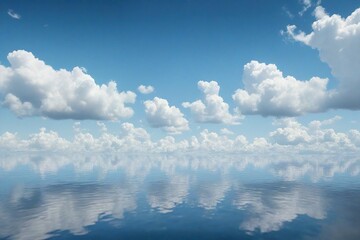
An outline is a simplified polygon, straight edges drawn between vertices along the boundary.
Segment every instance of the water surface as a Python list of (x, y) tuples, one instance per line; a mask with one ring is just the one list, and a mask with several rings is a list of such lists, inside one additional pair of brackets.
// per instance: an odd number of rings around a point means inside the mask
[(290, 156), (216, 155), (211, 156), (186, 154), (178, 155), (135, 155), (85, 154), (67, 155), (42, 153), (20, 154), (8, 154), (2, 153), (0, 161), (0, 238), (5, 239), (179, 239), (360, 239), (360, 158), (356, 156), (335, 156), (313, 155)]

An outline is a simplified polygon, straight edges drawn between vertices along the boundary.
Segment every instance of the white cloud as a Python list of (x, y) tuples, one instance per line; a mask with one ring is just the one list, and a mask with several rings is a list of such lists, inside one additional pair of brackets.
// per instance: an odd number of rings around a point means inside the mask
[(138, 91), (143, 94), (149, 94), (153, 92), (154, 91), (154, 87), (150, 85), (148, 86), (141, 85), (138, 87)]
[(294, 119), (290, 118), (287, 118), (282, 120), (282, 124), (285, 125), (283, 128), (279, 128), (274, 131), (270, 133), (270, 136), (276, 143), (285, 145), (290, 144), (292, 144), (309, 143), (311, 139), (310, 135), (308, 133), (308, 129), (299, 123)]
[(157, 128), (161, 128), (170, 133), (176, 134), (180, 133), (189, 129), (188, 122), (184, 117), (184, 115), (179, 109), (174, 106), (169, 106), (168, 101), (164, 99), (156, 97), (152, 100), (148, 100), (144, 102), (146, 116), (149, 123), (151, 127)]
[(51, 150), (55, 149), (60, 150), (68, 149), (69, 147), (70, 142), (60, 137), (57, 132), (51, 131), (46, 131), (46, 129), (45, 128), (41, 128), (39, 133), (35, 134), (31, 134), (29, 139), (28, 142), (28, 147), (31, 149), (47, 150)]
[(191, 111), (197, 122), (214, 123), (239, 124), (240, 116), (236, 115), (232, 115), (229, 111), (229, 105), (225, 102), (221, 96), (219, 96), (220, 87), (216, 81), (207, 82), (205, 81), (198, 81), (198, 87), (204, 95), (203, 100), (198, 100), (194, 102), (190, 103), (191, 102), (185, 102), (182, 104), (184, 108), (189, 108)]
[(21, 20), (21, 15), (17, 13), (11, 9), (9, 9), (7, 13), (8, 13), (8, 14), (11, 18), (19, 20), (20, 18)]
[(321, 60), (329, 65), (333, 74), (339, 82), (338, 87), (333, 91), (329, 93), (331, 97), (328, 102), (328, 108), (360, 109), (360, 96), (357, 91), (360, 87), (360, 69), (358, 65), (360, 61), (360, 8), (354, 10), (350, 16), (343, 18), (336, 14), (329, 16), (323, 7), (317, 6), (314, 12), (316, 20), (312, 25), (312, 31), (308, 34), (301, 31), (296, 32), (296, 26), (292, 25), (287, 26), (287, 34), (293, 39), (318, 50)]
[(270, 133), (270, 138), (275, 144), (286, 145), (293, 145), (303, 152), (309, 151), (310, 152), (336, 152), (353, 151), (360, 148), (356, 140), (351, 138), (353, 130), (352, 130), (347, 133), (337, 132), (333, 129), (329, 128), (322, 128), (340, 119), (336, 116), (333, 118), (322, 121), (313, 121), (308, 124), (308, 126), (304, 126), (292, 118), (280, 120), (277, 123), (283, 126)]
[(315, 128), (319, 128), (323, 126), (330, 125), (331, 125), (338, 121), (342, 119), (342, 117), (337, 115), (338, 116), (336, 116), (332, 118), (321, 121), (315, 120), (310, 123), (309, 126)]
[(107, 130), (108, 130), (106, 125), (102, 122), (101, 121), (97, 121), (96, 123), (98, 127), (99, 127), (102, 132), (107, 132)]
[(294, 116), (301, 115), (307, 112), (315, 112), (324, 111), (324, 104), (327, 98), (326, 87), (328, 80), (314, 77), (307, 81), (300, 81), (291, 76), (284, 77), (281, 71), (273, 64), (260, 63), (257, 61), (251, 61), (244, 66), (243, 79), (244, 89), (238, 89), (232, 96), (237, 106), (237, 110), (244, 114), (260, 114), (263, 116), (276, 116), (280, 117), (287, 116)]
[[(166, 136), (158, 140), (154, 141), (145, 129), (136, 127), (131, 123), (122, 123), (118, 133), (109, 133), (106, 129), (106, 124), (99, 124), (101, 135), (97, 137), (83, 129), (81, 129), (79, 124), (75, 124), (74, 131), (74, 136), (72, 140), (68, 140), (61, 137), (57, 132), (51, 131), (41, 128), (39, 132), (32, 134), (27, 138), (21, 138), (15, 133), (6, 132), (0, 136), (0, 151), (17, 152), (22, 151), (71, 152), (69, 153), (84, 152), (143, 153), (168, 153), (173, 152), (180, 153), (184, 152), (201, 153), (284, 153), (356, 153), (360, 151), (360, 134), (358, 130), (354, 129), (347, 132), (338, 132), (328, 126), (340, 118), (336, 115), (336, 117), (321, 121), (313, 121), (305, 125), (300, 123), (295, 118), (286, 118), (275, 121), (277, 128), (269, 133), (267, 137), (257, 137), (252, 140), (248, 140), (244, 135), (239, 134), (224, 134), (224, 131), (219, 130), (219, 133), (205, 129), (198, 134), (183, 139), (177, 140), (172, 136)], [(173, 129), (168, 133), (174, 133)]]
[(299, 13), (300, 17), (301, 16), (310, 8), (312, 4), (311, 0), (302, 0), (302, 3), (303, 7), (301, 11)]
[(124, 104), (135, 102), (136, 94), (132, 92), (118, 92), (116, 83), (112, 81), (107, 84), (97, 85), (94, 79), (81, 68), (75, 67), (71, 72), (64, 69), (56, 70), (35, 57), (32, 53), (22, 50), (10, 52), (7, 57), (11, 67), (0, 66), (0, 95), (4, 98), (3, 105), (7, 107), (19, 117), (32, 116), (42, 116), (57, 119), (99, 119), (114, 120), (133, 116), (133, 110)]

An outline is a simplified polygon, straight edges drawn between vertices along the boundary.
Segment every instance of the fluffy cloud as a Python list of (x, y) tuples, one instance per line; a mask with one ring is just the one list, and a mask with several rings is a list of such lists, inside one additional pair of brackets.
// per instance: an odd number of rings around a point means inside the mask
[(204, 95), (203, 100), (198, 100), (192, 103), (186, 102), (182, 104), (184, 108), (189, 108), (191, 111), (197, 122), (216, 123), (234, 124), (238, 124), (241, 116), (236, 115), (232, 115), (229, 111), (229, 105), (225, 102), (221, 96), (219, 96), (220, 87), (216, 81), (207, 82), (205, 81), (198, 81), (198, 87)]
[(294, 145), (302, 143), (309, 143), (311, 139), (311, 138), (306, 127), (302, 125), (294, 119), (289, 118), (281, 121), (284, 126), (283, 128), (279, 128), (274, 131), (270, 133), (270, 136), (276, 143), (284, 145), (288, 145), (289, 144)]
[[(198, 135), (194, 135), (184, 139), (176, 139), (172, 136), (166, 136), (158, 140), (153, 140), (149, 134), (145, 129), (136, 127), (131, 123), (122, 123), (120, 127), (120, 131), (116, 134), (108, 132), (105, 124), (98, 124), (101, 131), (101, 135), (97, 137), (76, 125), (73, 140), (66, 140), (53, 131), (49, 131), (44, 128), (40, 129), (39, 133), (32, 134), (27, 138), (22, 139), (18, 137), (16, 133), (6, 132), (0, 136), (0, 151), (16, 152), (22, 151), (71, 152), (69, 153), (81, 152), (117, 152), (130, 153), (136, 152), (151, 153), (187, 152), (198, 153), (287, 153), (341, 153), (348, 152), (356, 153), (360, 151), (360, 132), (355, 129), (345, 132), (338, 132), (328, 126), (341, 118), (337, 116), (333, 118), (321, 121), (313, 121), (305, 125), (301, 124), (295, 118), (286, 118), (275, 121), (277, 128), (269, 133), (268, 137), (257, 137), (251, 140), (240, 134), (230, 134), (225, 130), (219, 130), (219, 133), (205, 129), (201, 131)], [(168, 133), (175, 133), (171, 131)]]
[(22, 50), (20, 50), (9, 53), (7, 58), (10, 64), (10, 68), (0, 65), (0, 96), (3, 97), (3, 104), (20, 117), (31, 116), (37, 115), (57, 119), (101, 119), (114, 120), (133, 116), (133, 110), (124, 104), (135, 102), (136, 94), (132, 92), (118, 92), (116, 83), (112, 81), (107, 84), (97, 85), (92, 77), (86, 73), (84, 69), (76, 67), (70, 72), (64, 69), (56, 70), (35, 57), (32, 53)]
[(281, 71), (273, 64), (260, 63), (257, 61), (251, 61), (244, 66), (243, 78), (244, 88), (236, 90), (232, 97), (237, 106), (237, 110), (244, 114), (259, 114), (263, 116), (276, 116), (280, 117), (287, 116), (295, 116), (303, 114), (307, 112), (317, 112), (325, 110), (325, 104), (327, 97), (327, 93), (326, 88), (328, 80), (314, 77), (307, 81), (300, 81), (291, 76), (284, 77)]
[(168, 100), (156, 97), (152, 100), (148, 100), (144, 102), (146, 116), (149, 123), (151, 127), (157, 128), (161, 128), (170, 133), (176, 134), (180, 133), (189, 129), (188, 125), (188, 121), (184, 118), (184, 114), (180, 110), (174, 106), (169, 107)]
[(357, 91), (360, 87), (360, 69), (358, 65), (360, 61), (360, 8), (356, 9), (350, 16), (343, 18), (336, 14), (329, 16), (323, 7), (317, 6), (314, 13), (316, 20), (312, 25), (312, 31), (308, 34), (301, 31), (296, 32), (296, 26), (292, 25), (287, 26), (287, 34), (293, 39), (318, 50), (321, 60), (329, 65), (333, 74), (339, 82), (337, 89), (330, 93), (331, 97), (328, 102), (329, 108), (360, 109), (360, 96)]
[(320, 152), (353, 151), (360, 148), (355, 138), (351, 138), (357, 130), (351, 130), (347, 133), (337, 132), (331, 128), (322, 128), (340, 119), (337, 115), (336, 117), (322, 121), (312, 121), (306, 127), (292, 118), (284, 119), (277, 123), (283, 126), (270, 133), (270, 138), (273, 143), (284, 145), (295, 145), (302, 148), (303, 151)]
[[(357, 65), (360, 60), (360, 8), (355, 10), (351, 15), (344, 19), (340, 16), (335, 14), (330, 16), (326, 13), (323, 7), (319, 6), (315, 10), (316, 21), (312, 25), (313, 32), (306, 34), (302, 31), (296, 32), (296, 26), (292, 25), (287, 26), (287, 34), (293, 39), (303, 43), (319, 51), (320, 59), (329, 65), (333, 75), (340, 81), (336, 89), (328, 90), (327, 87), (328, 79), (314, 77), (307, 81), (300, 81), (291, 76), (283, 76), (282, 72), (273, 64), (266, 64), (252, 61), (244, 66), (243, 81), (244, 85), (244, 89), (238, 89), (232, 97), (237, 105), (237, 109), (243, 114), (259, 114), (265, 116), (275, 116), (279, 117), (290, 116), (297, 116), (305, 113), (322, 112), (332, 108), (340, 108), (356, 110), (360, 108), (360, 96), (357, 91), (360, 87), (360, 69)], [(304, 1), (305, 10), (311, 5), (311, 1)]]
[(153, 92), (154, 91), (154, 87), (150, 85), (148, 86), (141, 85), (138, 87), (138, 91), (143, 94), (149, 94)]

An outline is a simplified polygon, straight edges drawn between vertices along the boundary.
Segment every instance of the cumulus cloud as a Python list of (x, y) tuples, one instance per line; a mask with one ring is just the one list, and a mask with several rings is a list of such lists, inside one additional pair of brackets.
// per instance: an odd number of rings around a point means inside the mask
[(138, 91), (143, 94), (149, 94), (153, 92), (154, 91), (154, 87), (150, 85), (148, 86), (141, 85), (138, 87)]
[(328, 102), (328, 108), (360, 109), (360, 96), (357, 91), (360, 87), (360, 69), (358, 65), (360, 61), (360, 8), (356, 9), (348, 17), (344, 18), (336, 14), (328, 15), (322, 6), (317, 6), (314, 12), (316, 20), (312, 25), (312, 32), (307, 34), (302, 31), (296, 31), (296, 25), (291, 25), (287, 26), (287, 33), (292, 39), (303, 43), (318, 51), (321, 60), (331, 67), (332, 75), (339, 81), (337, 87), (334, 91), (330, 93), (331, 97)]
[(3, 99), (3, 106), (7, 107), (19, 117), (34, 116), (42, 116), (54, 119), (98, 119), (115, 120), (133, 116), (133, 110), (125, 104), (135, 103), (136, 94), (132, 92), (118, 92), (116, 83), (112, 81), (107, 84), (98, 85), (92, 77), (86, 73), (84, 69), (77, 67), (70, 71), (64, 69), (56, 70), (37, 58), (30, 52), (19, 50), (8, 54), (7, 58), (10, 64), (10, 68), (0, 65), (0, 95)]
[[(26, 138), (20, 138), (16, 133), (6, 132), (0, 135), (0, 151), (15, 152), (39, 151), (54, 152), (98, 152), (131, 153), (135, 152), (150, 153), (188, 152), (197, 153), (305, 153), (356, 153), (360, 151), (360, 132), (355, 129), (345, 132), (337, 132), (329, 126), (340, 119), (337, 115), (336, 117), (321, 121), (314, 120), (307, 124), (301, 124), (294, 118), (284, 118), (275, 121), (276, 129), (272, 131), (265, 137), (257, 137), (251, 140), (240, 134), (230, 134), (226, 130), (212, 131), (205, 129), (198, 134), (190, 136), (186, 138), (178, 140), (171, 136), (166, 136), (157, 140), (153, 140), (150, 135), (145, 129), (135, 126), (131, 123), (122, 123), (118, 133), (109, 133), (105, 124), (98, 124), (102, 134), (97, 137), (83, 129), (81, 129), (79, 124), (75, 124), (74, 131), (74, 136), (72, 140), (68, 140), (61, 137), (57, 132), (51, 131), (41, 128), (38, 133), (31, 134)], [(174, 133), (172, 130), (168, 133)]]
[(156, 97), (152, 100), (148, 100), (144, 102), (146, 117), (151, 127), (157, 128), (161, 128), (170, 133), (176, 134), (180, 133), (189, 129), (188, 122), (184, 117), (184, 115), (177, 107), (173, 106), (169, 106), (168, 101), (164, 99)]
[(220, 87), (216, 81), (207, 82), (205, 81), (198, 81), (198, 87), (204, 96), (203, 100), (198, 100), (192, 103), (188, 102), (185, 102), (181, 105), (185, 108), (189, 108), (194, 117), (197, 122), (208, 123), (214, 123), (235, 124), (239, 124), (240, 116), (236, 114), (232, 115), (229, 111), (229, 105), (225, 102), (221, 96), (219, 96)]
[(301, 115), (307, 112), (315, 112), (324, 111), (324, 104), (327, 98), (326, 88), (328, 79), (314, 77), (307, 81), (300, 81), (291, 76), (284, 77), (282, 73), (275, 64), (267, 64), (256, 61), (251, 61), (244, 66), (243, 78), (244, 88), (236, 90), (232, 97), (237, 106), (237, 110), (244, 114), (259, 114), (263, 116), (276, 116), (280, 117)]
[(10, 17), (14, 19), (18, 19), (17, 20), (21, 19), (21, 15), (15, 12), (15, 11), (11, 9), (10, 8), (7, 12)]
[(284, 127), (276, 129), (276, 130), (270, 133), (270, 136), (276, 143), (285, 145), (294, 144), (294, 145), (302, 143), (309, 143), (311, 139), (311, 138), (306, 127), (302, 125), (294, 119), (290, 118), (286, 119), (282, 119), (281, 124), (285, 126)]
[(338, 132), (331, 128), (323, 128), (340, 119), (337, 115), (335, 117), (327, 120), (321, 121), (316, 120), (311, 122), (306, 126), (301, 124), (293, 118), (283, 119), (277, 122), (277, 124), (283, 125), (269, 134), (272, 141), (274, 143), (282, 145), (295, 145), (302, 148), (303, 151), (320, 152), (352, 151), (359, 148), (359, 146), (355, 139), (350, 138), (355, 130), (350, 130), (348, 133)]

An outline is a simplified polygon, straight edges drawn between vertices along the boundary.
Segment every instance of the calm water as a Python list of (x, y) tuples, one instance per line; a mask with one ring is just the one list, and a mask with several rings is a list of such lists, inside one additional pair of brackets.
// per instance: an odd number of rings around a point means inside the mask
[(0, 154), (0, 239), (189, 239), (360, 239), (360, 156), (327, 156), (319, 155), (285, 156), (185, 155), (115, 155), (98, 154), (85, 156), (77, 155), (35, 154)]

